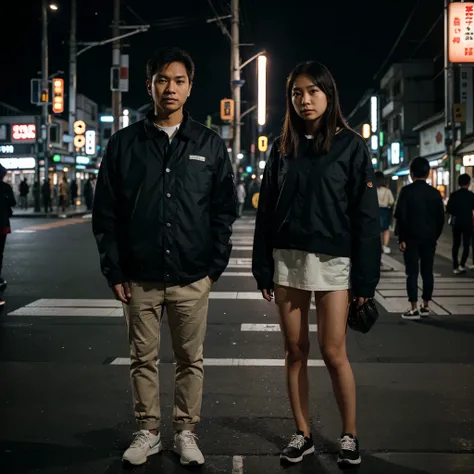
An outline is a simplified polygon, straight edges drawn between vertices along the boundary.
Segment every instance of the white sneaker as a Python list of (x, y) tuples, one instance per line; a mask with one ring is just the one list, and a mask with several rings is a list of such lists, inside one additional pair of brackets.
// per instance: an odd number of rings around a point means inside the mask
[(383, 253), (385, 254), (389, 254), (391, 253), (391, 249), (387, 246), (383, 246), (382, 249), (383, 247)]
[(410, 309), (401, 315), (402, 320), (403, 319), (408, 320), (417, 320), (421, 319), (420, 313), (419, 313), (418, 309)]
[(466, 269), (463, 267), (459, 266), (459, 267), (453, 270), (453, 273), (457, 275), (462, 274), (466, 272)]
[(199, 465), (203, 465), (205, 461), (202, 453), (196, 443), (197, 436), (192, 432), (188, 430), (184, 430), (175, 434), (174, 445), (174, 452), (180, 456), (180, 464), (186, 466)]
[(162, 451), (163, 447), (161, 441), (160, 434), (155, 435), (148, 430), (141, 430), (133, 434), (135, 437), (130, 446), (123, 455), (122, 461), (127, 462), (133, 465), (139, 465), (143, 464), (147, 461), (147, 457)]

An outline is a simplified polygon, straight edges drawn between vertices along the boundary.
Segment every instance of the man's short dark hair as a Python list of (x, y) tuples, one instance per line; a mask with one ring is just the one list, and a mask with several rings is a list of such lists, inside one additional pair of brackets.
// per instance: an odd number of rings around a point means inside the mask
[(414, 178), (421, 179), (426, 179), (428, 176), (430, 171), (430, 167), (429, 163), (427, 159), (422, 157), (417, 157), (412, 160), (410, 167), (410, 171)]
[(151, 81), (153, 76), (157, 73), (161, 71), (170, 64), (174, 62), (179, 62), (184, 65), (190, 82), (193, 82), (195, 71), (195, 65), (189, 54), (185, 51), (176, 47), (166, 47), (158, 50), (147, 60), (146, 71), (147, 80)]
[(471, 181), (471, 177), (466, 173), (465, 174), (461, 174), (458, 179), (458, 184), (460, 187), (469, 186)]

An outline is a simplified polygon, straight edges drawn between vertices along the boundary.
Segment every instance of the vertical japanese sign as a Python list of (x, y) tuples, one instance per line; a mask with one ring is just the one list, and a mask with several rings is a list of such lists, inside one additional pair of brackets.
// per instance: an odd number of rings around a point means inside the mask
[(455, 2), (449, 4), (449, 61), (456, 63), (467, 63), (474, 62), (474, 2)]
[(474, 123), (474, 107), (473, 84), (473, 67), (471, 66), (469, 67), (462, 67), (460, 70), (460, 103), (464, 104), (465, 110), (466, 122), (466, 135), (474, 132), (473, 121)]

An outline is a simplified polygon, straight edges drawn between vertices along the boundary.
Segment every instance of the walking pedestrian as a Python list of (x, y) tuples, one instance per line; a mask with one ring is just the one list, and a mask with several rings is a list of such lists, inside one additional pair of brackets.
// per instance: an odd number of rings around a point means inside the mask
[(282, 135), (274, 144), (264, 172), (256, 221), (252, 268), (259, 288), (267, 302), (274, 298), (278, 309), (286, 354), (286, 370), (288, 394), (297, 430), (281, 454), (281, 459), (296, 463), (315, 450), (310, 430), (307, 368), (309, 353), (309, 311), (313, 291), (317, 310), (318, 340), (323, 358), (331, 378), (342, 421), (342, 431), (338, 464), (357, 465), (361, 462), (356, 427), (356, 391), (353, 373), (346, 353), (346, 330), (351, 288), (353, 297), (360, 306), (373, 296), (379, 280), (381, 251), (378, 202), (371, 157), (363, 139), (348, 127), (342, 116), (335, 82), (327, 68), (313, 60), (298, 65), (288, 77), (286, 93), (286, 114)]
[(375, 174), (376, 179), (377, 191), (380, 213), (380, 223), (381, 233), (382, 249), (384, 254), (390, 254), (392, 250), (388, 247), (390, 240), (390, 228), (392, 221), (392, 216), (394, 201), (393, 194), (386, 184), (386, 180), (383, 172), (377, 171)]
[(238, 218), (242, 217), (245, 200), (247, 195), (244, 183), (242, 180), (237, 187), (237, 191), (238, 211)]
[(4, 253), (7, 236), (11, 232), (10, 223), (10, 218), (13, 214), (12, 207), (16, 206), (16, 202), (12, 187), (4, 181), (7, 174), (7, 169), (0, 164), (0, 244), (0, 290), (2, 293), (0, 296), (0, 306), (5, 305), (5, 300), (3, 299), (3, 292), (6, 287), (6, 282), (2, 276), (3, 260)]
[(27, 210), (28, 206), (28, 202), (29, 186), (26, 178), (24, 178), (20, 183), (19, 187), (20, 201), (20, 208), (26, 210)]
[[(452, 234), (453, 238), (452, 251), (453, 270), (454, 274), (460, 274), (465, 272), (469, 269), (466, 265), (468, 259), (471, 242), (473, 238), (473, 223), (474, 201), (474, 194), (469, 189), (471, 182), (471, 177), (467, 174), (461, 174), (458, 179), (459, 189), (451, 194), (447, 204), (447, 212), (451, 217)], [(459, 251), (462, 241), (463, 250), (460, 262), (459, 260)], [(474, 262), (474, 248), (473, 250), (473, 264)]]
[[(410, 173), (413, 183), (401, 188), (395, 214), (400, 249), (403, 253), (406, 270), (406, 285), (408, 297), (411, 307), (401, 317), (407, 320), (417, 320), (424, 316), (428, 316), (430, 312), (429, 303), (431, 301), (434, 287), (434, 279), (433, 270), (437, 241), (441, 235), (445, 220), (443, 203), (441, 193), (426, 182), (430, 171), (430, 164), (425, 158), (417, 157), (410, 163)], [(423, 283), (423, 289), (422, 296), (423, 304), (418, 308), (418, 278), (420, 271)]]
[(167, 312), (176, 364), (173, 422), (175, 431), (174, 450), (179, 456), (182, 465), (202, 465), (205, 459), (196, 442), (195, 428), (200, 419), (203, 384), (203, 347), (206, 330), (209, 292), (228, 264), (231, 251), (231, 226), (238, 216), (233, 172), (225, 142), (214, 132), (193, 120), (183, 107), (191, 93), (195, 65), (187, 53), (176, 48), (164, 48), (148, 60), (146, 81), (148, 94), (153, 98), (153, 108), (144, 119), (117, 132), (110, 138), (100, 169), (93, 206), (93, 230), (99, 250), (102, 270), (117, 299), (122, 301), (127, 324), (131, 359), (130, 369), (134, 410), (139, 429), (129, 448), (124, 453), (123, 460), (135, 465), (144, 464), (148, 456), (163, 450), (159, 430), (161, 420), (157, 363), (159, 351), (160, 329), (164, 308)]

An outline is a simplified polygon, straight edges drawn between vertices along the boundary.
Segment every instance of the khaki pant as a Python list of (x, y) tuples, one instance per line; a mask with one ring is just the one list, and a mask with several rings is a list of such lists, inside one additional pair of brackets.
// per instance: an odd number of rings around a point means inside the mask
[(194, 430), (195, 424), (199, 422), (202, 399), (203, 377), (203, 346), (206, 330), (208, 307), (208, 300), (211, 284), (208, 277), (187, 286), (176, 286), (166, 287), (161, 283), (131, 283), (131, 299), (128, 305), (124, 305), (124, 311), (127, 323), (130, 347), (131, 361), (130, 374), (135, 416), (139, 425), (139, 429), (158, 429), (160, 424), (160, 404), (158, 370), (157, 364), (160, 341), (160, 327), (164, 309), (166, 307), (176, 363), (173, 421), (175, 430)]

